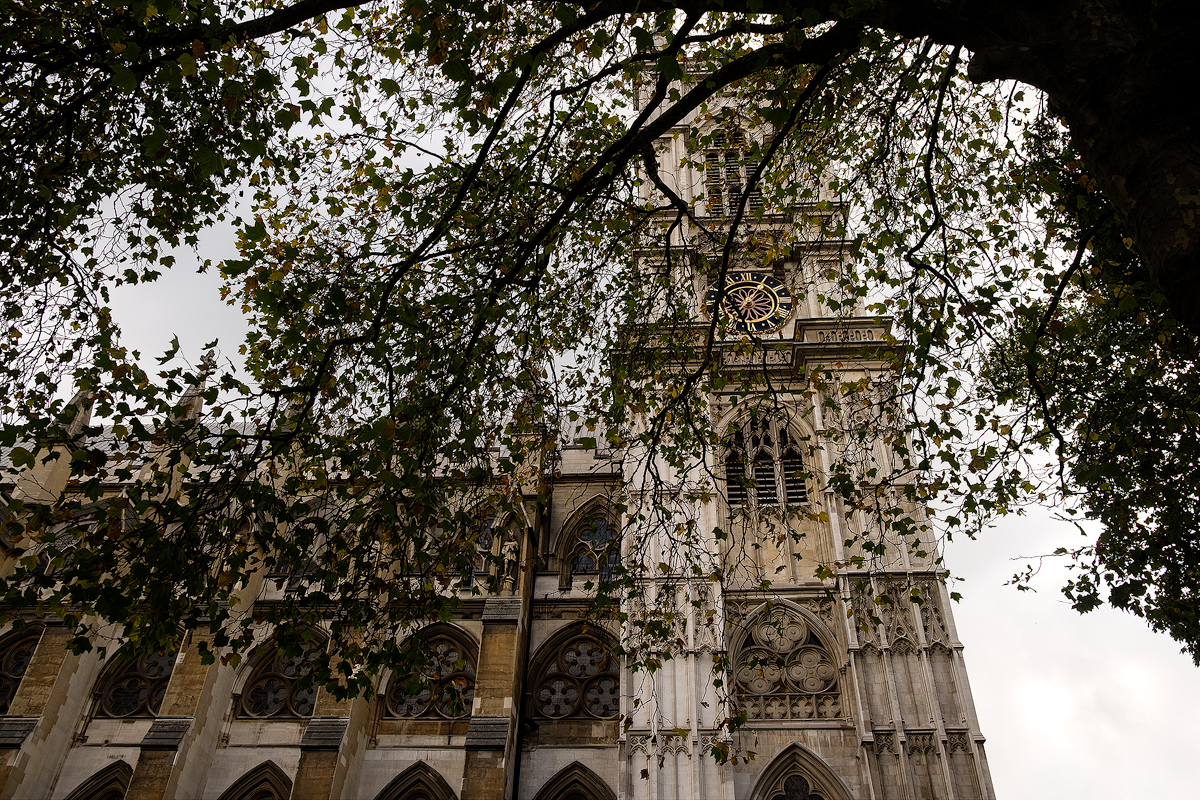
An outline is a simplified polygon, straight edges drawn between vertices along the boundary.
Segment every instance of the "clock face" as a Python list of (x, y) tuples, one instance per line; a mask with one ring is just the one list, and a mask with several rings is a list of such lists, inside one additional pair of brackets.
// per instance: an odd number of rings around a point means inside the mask
[[(738, 271), (727, 275), (725, 295), (719, 311), (729, 326), (741, 332), (760, 333), (772, 331), (783, 325), (793, 310), (793, 299), (783, 283), (771, 276), (756, 272)], [(706, 311), (711, 316), (715, 315), (718, 290), (715, 286), (709, 290), (706, 300)]]

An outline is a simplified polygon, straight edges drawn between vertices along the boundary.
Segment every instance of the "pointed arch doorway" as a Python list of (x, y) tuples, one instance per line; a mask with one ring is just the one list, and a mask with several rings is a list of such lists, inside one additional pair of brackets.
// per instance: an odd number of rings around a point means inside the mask
[(536, 794), (534, 800), (616, 800), (616, 795), (604, 780), (593, 771), (579, 762), (574, 762), (563, 769), (549, 780)]

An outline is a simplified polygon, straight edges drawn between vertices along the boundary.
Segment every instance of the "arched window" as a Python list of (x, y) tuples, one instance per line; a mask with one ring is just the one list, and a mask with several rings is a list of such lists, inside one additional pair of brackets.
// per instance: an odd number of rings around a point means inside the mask
[(741, 705), (751, 720), (833, 719), (844, 717), (838, 683), (838, 669), (833, 658), (801, 615), (785, 606), (762, 614), (741, 634), (734, 669), (735, 688)]
[(545, 645), (534, 663), (534, 681), (531, 702), (532, 713), (543, 718), (556, 719), (579, 717), (598, 719), (615, 719), (619, 712), (620, 686), (620, 667), (608, 644), (590, 631), (576, 628), (564, 636), (557, 637)]
[(377, 795), (375, 800), (456, 800), (454, 793), (444, 778), (436, 771), (423, 762), (417, 762), (400, 774)]
[(560, 589), (565, 590), (571, 589), (572, 579), (577, 576), (589, 579), (594, 583), (612, 581), (620, 560), (620, 538), (615, 515), (608, 504), (601, 500), (590, 503), (577, 513), (573, 521), (565, 527), (557, 548), (560, 570)]
[(779, 752), (759, 774), (750, 793), (745, 796), (750, 800), (851, 800), (852, 796), (843, 782), (827, 763), (814, 753), (797, 743), (792, 743)]
[(0, 641), (0, 715), (7, 715), (13, 699), (32, 658), (41, 634), (40, 628), (11, 634)]
[(316, 685), (301, 686), (301, 680), (311, 671), (311, 663), (322, 655), (323, 642), (310, 642), (302, 654), (289, 657), (284, 655), (274, 642), (270, 643), (265, 653), (258, 658), (241, 698), (239, 716), (254, 718), (306, 718), (313, 714), (317, 691)]
[(289, 800), (293, 782), (282, 769), (272, 761), (265, 761), (242, 776), (220, 796), (220, 800)]
[(574, 762), (558, 772), (545, 783), (535, 796), (535, 800), (615, 800), (616, 795), (608, 785), (594, 772), (579, 762)]
[(133, 772), (132, 768), (124, 761), (117, 761), (104, 768), (86, 780), (69, 795), (67, 800), (123, 800), (127, 791)]
[(730, 507), (759, 506), (776, 506), (783, 503), (790, 508), (808, 503), (807, 472), (798, 444), (783, 424), (751, 417), (743, 428), (734, 434), (725, 459), (726, 496)]
[(452, 719), (470, 716), (474, 699), (476, 646), (465, 635), (450, 626), (437, 626), (414, 640), (414, 645), (422, 649), (426, 661), (419, 674), (411, 680), (402, 675), (393, 675), (385, 699), (385, 715), (392, 718), (415, 718), (426, 717)]
[(570, 570), (572, 575), (597, 574), (602, 581), (611, 581), (613, 574), (613, 570), (619, 558), (617, 533), (604, 516), (597, 516), (585, 522), (578, 534), (578, 541), (571, 558)]
[(109, 666), (98, 683), (96, 717), (135, 718), (155, 717), (159, 713), (177, 655), (176, 650), (166, 653), (156, 653), (129, 658), (120, 658)]

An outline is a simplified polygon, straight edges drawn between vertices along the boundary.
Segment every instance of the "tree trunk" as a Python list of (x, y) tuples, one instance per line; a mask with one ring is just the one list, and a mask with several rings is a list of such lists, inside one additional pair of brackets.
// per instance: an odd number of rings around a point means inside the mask
[(1200, 74), (1200, 2), (1121, 2), (1117, 0), (1031, 1), (968, 3), (960, 9), (967, 24), (963, 44), (974, 51), (968, 74), (974, 80), (1016, 79), (1046, 91), (1053, 110), (1066, 120), (1074, 143), (1137, 246), (1150, 281), (1165, 294), (1177, 318), (1194, 334), (1200, 335), (1200, 95), (1197, 85)]

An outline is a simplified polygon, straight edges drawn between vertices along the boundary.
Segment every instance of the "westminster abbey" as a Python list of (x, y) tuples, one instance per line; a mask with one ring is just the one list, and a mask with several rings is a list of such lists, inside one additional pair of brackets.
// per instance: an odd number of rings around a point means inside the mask
[[(890, 369), (872, 350), (887, 337), (889, 320), (860, 313), (834, 316), (812, 288), (828, 265), (843, 257), (836, 242), (816, 242), (771, 265), (732, 268), (720, 293), (703, 271), (680, 279), (694, 286), (696, 319), (726, 314), (730, 341), (716, 345), (723, 370), (765, 369), (777, 390), (774, 413), (749, 412), (718, 393), (709, 402), (718, 427), (735, 431), (726, 450), (707, 456), (718, 490), (687, 508), (699, 530), (725, 529), (730, 535), (708, 544), (726, 579), (669, 588), (687, 615), (675, 654), (652, 674), (634, 671), (614, 652), (622, 631), (587, 618), (592, 586), (612, 565), (609, 544), (625, 537), (633, 507), (612, 503), (613, 486), (637, 483), (621, 453), (559, 445), (547, 492), (527, 498), (524, 519), (492, 519), (481, 545), (502, 574), (495, 591), (465, 592), (458, 616), (412, 633), (439, 658), (424, 690), (385, 672), (372, 697), (343, 701), (298, 683), (306, 665), (267, 647), (238, 667), (204, 664), (192, 638), (177, 652), (138, 658), (69, 652), (65, 628), (42, 620), (0, 636), (0, 799), (57, 800), (351, 800), (993, 800), (994, 791), (947, 591), (937, 579), (935, 545), (895, 548), (870, 569), (855, 567), (844, 526), (870, 524), (846, 515), (828, 479), (828, 450), (820, 447), (834, 406), (815, 401), (806, 377), (814, 364), (837, 362), (849, 379)], [(661, 141), (660, 161), (700, 220), (718, 221), (740, 195), (747, 168), (736, 147), (719, 142), (700, 159), (686, 159), (683, 135)], [(56, 462), (5, 475), (4, 494), (52, 501), (72, 490)], [(263, 581), (254, 602), (271, 602), (281, 583)], [(453, 683), (464, 703), (446, 703), (441, 683)], [(745, 726), (730, 735), (723, 721), (744, 712)], [(713, 750), (755, 755), (717, 763)], [(793, 517), (777, 512), (785, 506), (812, 512)], [(813, 566), (840, 565), (819, 579)], [(681, 247), (690, 237), (686, 223), (677, 233)]]

